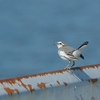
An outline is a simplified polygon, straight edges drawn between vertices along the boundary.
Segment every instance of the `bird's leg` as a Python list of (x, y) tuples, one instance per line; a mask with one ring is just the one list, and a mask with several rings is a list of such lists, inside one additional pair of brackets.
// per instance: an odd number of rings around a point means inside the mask
[(71, 67), (73, 67), (75, 65), (75, 61), (73, 61), (73, 63)]
[(68, 64), (64, 69), (70, 68), (69, 67), (71, 63), (71, 61), (68, 61)]

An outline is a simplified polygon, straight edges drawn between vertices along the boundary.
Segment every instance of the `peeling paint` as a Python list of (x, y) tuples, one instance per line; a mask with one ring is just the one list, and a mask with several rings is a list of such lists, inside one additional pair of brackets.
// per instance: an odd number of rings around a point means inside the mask
[(46, 87), (45, 83), (41, 82), (42, 83), (38, 83), (37, 86), (41, 89), (46, 88)]
[(58, 85), (60, 85), (60, 82), (57, 80)]
[(92, 69), (100, 67), (100, 64), (94, 64), (96, 65), (91, 65), (78, 67), (72, 68), (70, 69), (77, 70), (82, 70), (89, 69), (94, 68)]
[(96, 83), (98, 81), (97, 77), (96, 79), (91, 79), (92, 84), (93, 83)]
[(31, 92), (35, 91), (35, 89), (33, 89), (31, 84), (28, 84), (28, 86)]
[(69, 85), (65, 82), (63, 82), (65, 86)]
[(19, 94), (19, 91), (16, 89), (4, 88), (5, 90), (8, 94), (9, 95), (15, 94), (13, 93), (15, 92)]
[(93, 84), (97, 82), (99, 80), (96, 78), (95, 79), (91, 79), (87, 81), (94, 83)]
[[(67, 98), (72, 93), (68, 93), (70, 92), (74, 93), (73, 95), (75, 99), (76, 100), (80, 100), (78, 99), (84, 100), (84, 94), (88, 95), (89, 94), (91, 100), (95, 100), (94, 96), (98, 100), (97, 97), (98, 92), (100, 92), (99, 87), (100, 89), (100, 64), (96, 64), (98, 65), (93, 65), (77, 67), (72, 68), (68, 69), (59, 70), (50, 72), (47, 72), (39, 74), (34, 74), (32, 75), (19, 77), (15, 78), (0, 80), (0, 97), (3, 93), (4, 96), (6, 94), (10, 96), (10, 98), (12, 97), (14, 98), (14, 96), (12, 95), (17, 94), (19, 96), (20, 96), (22, 92), (29, 93), (33, 95), (27, 95), (29, 96), (35, 95), (36, 91), (40, 89), (41, 89), (41, 93), (43, 88), (45, 92), (45, 90), (47, 91), (45, 93), (49, 94), (49, 90), (51, 88), (50, 92), (51, 91), (53, 91), (50, 95), (53, 93), (59, 93), (59, 92), (55, 90), (58, 88), (52, 89), (56, 86), (62, 88), (62, 91), (64, 88), (66, 92), (60, 91), (63, 93), (61, 94), (56, 94), (60, 96), (62, 95), (63, 97), (65, 94), (66, 98), (66, 100), (74, 100), (74, 99), (71, 99)], [(35, 97), (37, 98), (33, 100), (35, 100), (39, 97), (36, 96), (33, 96), (31, 100)], [(91, 87), (91, 83), (92, 85), (93, 83), (94, 87)], [(88, 83), (88, 87), (84, 85), (87, 85), (87, 81)], [(76, 86), (74, 88), (70, 87), (72, 86)], [(94, 86), (94, 85), (98, 86), (98, 88)], [(91, 91), (93, 89), (96, 91)], [(87, 90), (89, 92), (86, 94)], [(76, 93), (80, 93), (76, 95), (75, 96)], [(43, 98), (44, 96), (46, 94), (43, 94)], [(49, 89), (45, 89), (45, 88), (47, 88)], [(2, 100), (1, 97), (0, 100)], [(10, 99), (13, 100), (15, 100), (14, 99)], [(76, 92), (79, 91), (81, 92)], [(7, 99), (2, 99), (5, 100)], [(81, 85), (81, 89), (80, 87)], [(47, 96), (49, 96), (48, 94)], [(28, 97), (30, 98), (32, 97)], [(21, 98), (20, 100), (22, 100)], [(72, 72), (74, 73), (71, 73)]]

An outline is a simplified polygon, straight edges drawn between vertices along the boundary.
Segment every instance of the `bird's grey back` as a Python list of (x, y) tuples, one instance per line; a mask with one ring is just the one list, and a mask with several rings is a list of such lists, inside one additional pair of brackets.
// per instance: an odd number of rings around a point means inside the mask
[(66, 46), (59, 48), (58, 52), (60, 49), (60, 51), (71, 52), (72, 52), (76, 49), (74, 48), (69, 46)]

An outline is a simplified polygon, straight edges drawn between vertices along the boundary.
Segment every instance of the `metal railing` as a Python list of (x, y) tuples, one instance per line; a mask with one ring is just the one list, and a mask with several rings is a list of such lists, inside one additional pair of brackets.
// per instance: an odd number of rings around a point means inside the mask
[(100, 64), (95, 65), (85, 66), (77, 67), (73, 68), (64, 70), (59, 70), (51, 72), (47, 72), (39, 74), (35, 74), (27, 76), (25, 76), (14, 78), (2, 80), (0, 80), (0, 100), (100, 100)]

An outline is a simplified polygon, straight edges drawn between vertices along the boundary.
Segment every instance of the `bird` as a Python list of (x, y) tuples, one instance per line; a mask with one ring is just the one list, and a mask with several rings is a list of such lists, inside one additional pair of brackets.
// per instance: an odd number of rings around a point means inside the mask
[[(70, 67), (72, 68), (75, 64), (75, 60), (76, 61), (80, 58), (84, 59), (84, 56), (82, 54), (82, 50), (87, 46), (89, 42), (87, 41), (85, 42), (80, 46), (76, 49), (66, 44), (65, 42), (59, 41), (60, 42), (56, 42), (56, 44), (58, 48), (58, 55), (64, 60), (68, 61), (68, 65), (63, 69), (66, 69)], [(71, 66), (71, 64), (72, 64), (72, 65)]]

